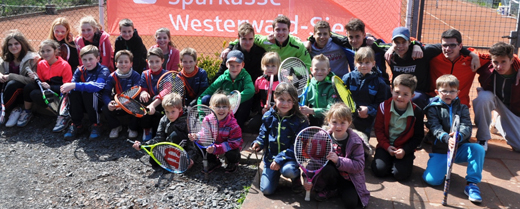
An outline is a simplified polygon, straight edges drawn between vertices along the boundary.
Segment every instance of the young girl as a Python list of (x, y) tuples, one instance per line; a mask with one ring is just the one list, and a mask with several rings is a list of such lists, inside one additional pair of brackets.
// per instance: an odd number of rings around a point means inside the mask
[(365, 135), (348, 127), (352, 122), (351, 110), (343, 103), (335, 103), (329, 110), (326, 115), (325, 121), (329, 123), (329, 128), (328, 132), (333, 139), (333, 150), (327, 155), (328, 163), (314, 180), (314, 187), (310, 184), (305, 184), (305, 188), (310, 190), (312, 187), (316, 193), (315, 199), (322, 202), (338, 193), (347, 208), (355, 208), (360, 206), (365, 207), (368, 203), (370, 192), (366, 189), (364, 169), (365, 159), (364, 155), (363, 140), (360, 136)]
[[(219, 134), (213, 146), (208, 147), (205, 151), (210, 154), (208, 157), (209, 167), (208, 172), (211, 172), (221, 166), (220, 162), (217, 158), (218, 155), (225, 155), (227, 162), (226, 173), (232, 173), (237, 169), (240, 158), (240, 152), (243, 141), (241, 129), (236, 120), (231, 112), (231, 108), (229, 100), (227, 96), (220, 93), (215, 93), (210, 100), (210, 108), (216, 113), (219, 124)], [(197, 137), (193, 134), (189, 134), (190, 140), (195, 141)], [(210, 115), (209, 117), (214, 117)]]
[[(49, 89), (55, 92), (60, 92), (60, 87), (62, 84), (70, 82), (72, 79), (72, 74), (70, 65), (58, 55), (59, 45), (55, 40), (45, 40), (39, 46), (41, 59), (38, 63), (37, 68), (37, 72), (28, 73), (29, 77), (35, 80), (39, 78), (41, 82), (41, 86), (45, 89)], [(47, 107), (42, 97), (41, 91), (37, 83), (33, 81), (28, 83), (24, 88), (23, 92), (24, 104), (24, 108), (17, 123), (17, 126), (22, 127), (26, 126), (32, 117), (32, 113), (31, 110), (33, 101), (42, 107)]]
[[(135, 86), (139, 86), (140, 76), (138, 73), (132, 69), (133, 63), (133, 54), (127, 50), (121, 50), (117, 52), (115, 57), (117, 70), (109, 75), (106, 82), (103, 92), (103, 97), (102, 97), (104, 104), (102, 110), (107, 120), (108, 126), (111, 130), (109, 138), (113, 139), (118, 137), (119, 133), (122, 129), (121, 123), (117, 116), (122, 115), (129, 115), (125, 112), (117, 108), (117, 103), (113, 100), (114, 94), (120, 94)], [(128, 138), (136, 138), (138, 134), (137, 130), (138, 126), (138, 121), (136, 117), (130, 117), (128, 124)]]
[[(23, 103), (22, 90), (26, 84), (33, 81), (27, 74), (27, 67), (34, 71), (36, 70), (36, 66), (40, 57), (33, 49), (29, 44), (27, 40), (22, 33), (17, 30), (9, 30), (6, 36), (2, 43), (2, 55), (0, 61), (0, 85), (4, 90), (4, 104), (7, 110), (13, 109), (12, 110), (5, 127), (11, 127), (17, 124), (20, 115), (22, 111), (21, 107), (12, 108), (15, 106)], [(0, 125), (6, 121), (0, 121)]]
[(160, 106), (162, 99), (158, 94), (157, 83), (160, 77), (167, 71), (162, 68), (164, 60), (163, 52), (160, 48), (156, 47), (149, 50), (147, 54), (147, 59), (148, 65), (150, 69), (142, 72), (140, 83), (142, 90), (140, 97), (140, 101), (144, 104), (146, 104), (149, 110), (148, 114), (141, 118), (141, 126), (143, 129), (143, 141), (151, 140), (152, 136), (152, 130), (156, 130), (160, 119), (162, 116), (161, 111), (164, 109)]
[(298, 193), (302, 192), (303, 188), (300, 177), (300, 170), (294, 156), (294, 141), (298, 133), (304, 128), (308, 127), (308, 119), (300, 112), (299, 108), (297, 90), (290, 83), (280, 83), (277, 87), (273, 94), (274, 96), (275, 106), (267, 111), (262, 119), (262, 123), (259, 135), (253, 144), (252, 149), (259, 151), (264, 149), (265, 153), (264, 162), (265, 165), (260, 182), (260, 189), (264, 195), (269, 195), (274, 193), (278, 185), (280, 174), (292, 180), (292, 188), (293, 192)]
[(156, 44), (149, 49), (158, 48), (160, 48), (163, 52), (163, 58), (166, 62), (162, 63), (162, 68), (167, 70), (170, 71), (178, 71), (179, 62), (180, 58), (179, 55), (179, 50), (176, 49), (176, 47), (171, 40), (170, 30), (167, 28), (162, 27), (158, 29), (155, 34)]
[(261, 125), (262, 121), (262, 116), (269, 110), (273, 100), (271, 97), (271, 101), (266, 101), (268, 96), (268, 91), (270, 83), (270, 78), (273, 74), (273, 80), (272, 91), (274, 91), (279, 83), (277, 75), (278, 68), (281, 62), (279, 55), (275, 52), (268, 52), (261, 58), (261, 67), (264, 72), (264, 74), (256, 79), (255, 84), (255, 94), (253, 98), (253, 104), (252, 111), (258, 113), (250, 119), (247, 127), (248, 131), (252, 133), (256, 133), (259, 129)]
[(185, 105), (193, 106), (196, 102), (198, 97), (209, 85), (207, 77), (207, 73), (204, 69), (197, 67), (197, 52), (193, 49), (188, 47), (183, 49), (180, 53), (182, 65), (182, 69), (180, 72), (180, 78), (184, 81), (186, 90), (184, 95), (185, 99)]
[[(109, 34), (103, 31), (99, 23), (91, 16), (86, 16), (81, 18), (79, 24), (79, 32), (81, 35), (76, 38), (75, 42), (78, 54), (82, 48), (87, 45), (92, 45), (97, 46), (100, 54), (100, 61), (101, 65), (108, 67), (111, 73), (115, 70), (113, 60), (113, 52), (111, 44), (109, 38)], [(82, 61), (80, 59), (78, 64), (82, 65)]]
[(74, 71), (79, 65), (79, 60), (78, 52), (74, 43), (73, 36), (70, 25), (68, 21), (65, 17), (60, 17), (55, 19), (52, 24), (50, 30), (48, 38), (49, 39), (57, 41), (60, 45), (60, 49), (59, 54), (64, 60), (68, 62), (71, 67), (71, 70)]

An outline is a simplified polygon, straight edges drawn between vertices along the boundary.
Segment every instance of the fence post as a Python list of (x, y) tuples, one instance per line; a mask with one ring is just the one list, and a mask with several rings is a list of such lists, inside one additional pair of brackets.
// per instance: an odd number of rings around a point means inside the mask
[(99, 7), (99, 22), (101, 26), (102, 29), (103, 27), (103, 30), (107, 30), (104, 27), (104, 0), (98, 0), (99, 4), (98, 3)]
[(405, 21), (405, 27), (409, 29), (411, 29), (412, 19), (412, 11), (413, 1), (415, 0), (407, 0), (407, 5)]
[(411, 27), (411, 37), (416, 37), (417, 39), (417, 34), (419, 11), (420, 0), (414, 0), (413, 7), (413, 15), (412, 19), (413, 21)]
[(421, 41), (422, 37), (423, 22), (424, 12), (424, 8), (425, 0), (420, 0), (420, 7), (419, 11), (421, 11), (420, 16), (419, 14), (418, 25), (418, 29), (416, 39), (420, 41)]

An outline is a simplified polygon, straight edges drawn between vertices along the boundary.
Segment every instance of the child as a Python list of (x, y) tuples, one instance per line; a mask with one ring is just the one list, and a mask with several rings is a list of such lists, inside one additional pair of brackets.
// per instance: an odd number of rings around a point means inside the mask
[(334, 196), (338, 192), (347, 209), (360, 206), (365, 207), (368, 203), (370, 192), (366, 189), (364, 167), (365, 169), (365, 160), (363, 144), (363, 139), (358, 135), (364, 135), (348, 127), (352, 121), (351, 109), (343, 103), (334, 103), (326, 114), (325, 121), (327, 121), (330, 129), (328, 131), (333, 140), (333, 150), (327, 155), (328, 163), (314, 180), (314, 187), (310, 184), (305, 184), (306, 189), (314, 188), (316, 193), (315, 200), (322, 201)]
[[(103, 99), (104, 105), (102, 110), (107, 120), (108, 126), (111, 130), (109, 138), (113, 139), (118, 137), (119, 133), (122, 129), (121, 123), (117, 117), (119, 115), (128, 115), (123, 110), (117, 109), (117, 104), (114, 100), (114, 94), (120, 94), (133, 87), (139, 85), (141, 75), (132, 69), (133, 54), (127, 50), (121, 50), (116, 53), (115, 59), (117, 68), (115, 72), (111, 73), (108, 77), (103, 93)], [(136, 138), (138, 134), (137, 130), (138, 126), (138, 121), (136, 117), (131, 117), (131, 118), (128, 124), (128, 138)]]
[[(41, 87), (44, 89), (49, 89), (55, 92), (59, 92), (62, 84), (70, 82), (72, 79), (72, 75), (70, 65), (58, 55), (59, 45), (55, 40), (45, 40), (39, 46), (41, 59), (38, 63), (37, 68), (37, 75), (33, 73), (29, 73), (28, 75), (35, 80), (39, 78), (41, 82)], [(23, 91), (24, 99), (24, 108), (17, 123), (18, 128), (26, 126), (32, 117), (32, 113), (31, 110), (33, 101), (41, 107), (47, 107), (50, 111), (42, 97), (41, 89), (35, 81), (29, 83), (25, 86)]]
[(171, 40), (170, 30), (167, 28), (162, 27), (158, 29), (155, 34), (155, 39), (157, 44), (151, 47), (149, 50), (155, 48), (160, 48), (163, 52), (163, 60), (165, 60), (162, 65), (162, 68), (168, 71), (178, 71), (180, 57), (179, 59), (179, 51), (176, 47)]
[[(4, 91), (4, 104), (7, 111), (12, 109), (11, 113), (8, 120), (5, 125), (8, 127), (16, 126), (22, 110), (20, 107), (14, 107), (23, 103), (22, 91), (25, 85), (34, 81), (28, 75), (27, 66), (33, 71), (36, 71), (36, 66), (40, 57), (33, 49), (21, 32), (17, 30), (10, 30), (2, 42), (2, 55), (0, 61), (0, 82)], [(0, 124), (6, 122), (0, 120)]]
[(143, 141), (149, 140), (153, 137), (152, 130), (156, 129), (161, 117), (162, 106), (160, 106), (162, 98), (158, 95), (157, 84), (160, 77), (167, 71), (162, 68), (164, 59), (163, 58), (164, 56), (161, 48), (156, 47), (149, 50), (147, 54), (147, 60), (149, 69), (143, 72), (141, 76), (140, 84), (142, 88), (140, 96), (140, 101), (144, 104), (146, 104), (149, 111), (148, 114), (141, 118), (141, 126), (143, 129)]
[(197, 52), (193, 49), (188, 47), (183, 49), (180, 53), (181, 60), (182, 64), (182, 69), (180, 72), (180, 78), (184, 81), (185, 87), (185, 104), (191, 106), (195, 105), (198, 97), (209, 85), (206, 71), (204, 69), (197, 67)]
[(115, 49), (114, 54), (121, 50), (129, 50), (133, 55), (132, 65), (132, 69), (140, 75), (146, 68), (146, 54), (147, 50), (141, 38), (138, 34), (137, 29), (134, 28), (133, 22), (129, 19), (125, 18), (120, 21), (119, 24), (120, 36), (117, 37), (115, 41)]
[(252, 145), (252, 149), (259, 151), (263, 149), (265, 153), (264, 162), (265, 165), (260, 182), (260, 189), (264, 195), (268, 195), (273, 194), (278, 186), (280, 174), (292, 180), (292, 192), (299, 193), (303, 191), (300, 175), (300, 170), (294, 155), (294, 142), (298, 133), (309, 125), (308, 121), (305, 116), (300, 112), (299, 108), (297, 90), (290, 83), (280, 83), (277, 87), (273, 94), (275, 103), (275, 106), (267, 111), (263, 117), (259, 135)]
[[(192, 143), (188, 143), (187, 115), (183, 108), (183, 102), (181, 97), (176, 93), (171, 93), (163, 97), (162, 104), (163, 109), (164, 107), (165, 115), (161, 119), (158, 127), (156, 136), (152, 139), (144, 143), (150, 145), (155, 144), (161, 142), (170, 142), (175, 143), (179, 145), (184, 148), (188, 155), (190, 159), (190, 163), (188, 169), (193, 165), (197, 155), (197, 151)], [(140, 151), (141, 142), (135, 141), (133, 148)], [(158, 166), (156, 162), (150, 157), (149, 161), (152, 165), (152, 167), (157, 168)]]
[(305, 98), (304, 106), (301, 106), (300, 109), (303, 114), (308, 115), (311, 126), (322, 126), (324, 121), (324, 116), (325, 112), (327, 112), (331, 105), (335, 103), (337, 99), (337, 96), (334, 89), (332, 85), (332, 77), (335, 75), (331, 71), (328, 58), (322, 54), (316, 56), (312, 59), (312, 63), (311, 72), (313, 76), (310, 82), (308, 87), (308, 91)]
[(236, 119), (241, 128), (243, 128), (245, 122), (249, 116), (250, 108), (252, 104), (252, 98), (254, 94), (254, 86), (250, 76), (248, 72), (244, 68), (244, 58), (243, 53), (237, 50), (233, 50), (228, 53), (227, 58), (227, 63), (228, 69), (211, 84), (200, 96), (198, 100), (198, 104), (208, 104), (212, 94), (219, 89), (224, 92), (228, 93), (234, 90), (240, 91), (241, 95), (241, 100), (239, 108), (236, 113)]
[(456, 137), (459, 142), (458, 149), (454, 158), (454, 162), (468, 162), (466, 179), (467, 183), (464, 192), (472, 202), (481, 202), (480, 190), (476, 184), (480, 183), (482, 176), (482, 172), (485, 154), (484, 148), (476, 143), (470, 143), (470, 139), (472, 130), (472, 124), (468, 108), (466, 105), (461, 104), (459, 98), (457, 97), (458, 93), (459, 81), (455, 76), (449, 74), (439, 77), (436, 81), (436, 92), (438, 96), (433, 98), (429, 105), (424, 110), (428, 119), (428, 121), (426, 125), (429, 131), (426, 137), (433, 138), (432, 151), (425, 170), (422, 177), (429, 185), (435, 186), (443, 184), (446, 173), (447, 161), (447, 149), (453, 148), (455, 141), (453, 139), (455, 132), (450, 132), (455, 114), (460, 117), (460, 121), (459, 136)]
[(59, 56), (61, 56), (64, 60), (68, 62), (71, 67), (71, 74), (73, 74), (79, 64), (78, 52), (74, 43), (73, 36), (70, 25), (68, 21), (65, 17), (59, 17), (53, 21), (49, 34), (48, 39), (57, 41), (60, 45)]
[(100, 137), (100, 123), (99, 110), (102, 105), (99, 100), (99, 92), (104, 88), (107, 78), (110, 73), (109, 69), (99, 63), (99, 52), (96, 46), (90, 45), (81, 48), (80, 55), (83, 65), (75, 71), (72, 80), (72, 82), (63, 84), (60, 88), (62, 94), (68, 93), (70, 105), (69, 111), (72, 119), (72, 123), (67, 132), (64, 136), (67, 141), (78, 136), (83, 130), (83, 126), (82, 122), (85, 111), (89, 118), (91, 126), (91, 132), (89, 138), (94, 139)]
[(392, 175), (399, 181), (407, 179), (412, 172), (415, 148), (420, 143), (424, 136), (423, 120), (424, 116), (422, 110), (410, 101), (414, 97), (413, 93), (417, 84), (417, 80), (414, 75), (407, 74), (403, 74), (396, 77), (393, 82), (392, 97), (380, 104), (377, 113), (377, 117), (375, 123), (375, 132), (378, 142), (373, 161), (371, 166), (375, 176), (382, 177)]
[(357, 52), (354, 59), (355, 60), (356, 70), (347, 74), (342, 78), (348, 89), (352, 92), (352, 96), (356, 104), (357, 108), (356, 112), (353, 116), (353, 120), (354, 128), (364, 133), (365, 135), (370, 136), (373, 124), (376, 117), (377, 107), (380, 103), (389, 98), (390, 94), (389, 89), (385, 82), (378, 74), (379, 71), (376, 66), (375, 57), (374, 53), (370, 47), (361, 47)]
[(274, 91), (279, 83), (277, 73), (281, 60), (276, 52), (268, 52), (261, 58), (261, 67), (265, 74), (256, 79), (255, 84), (255, 94), (253, 100), (252, 112), (258, 113), (250, 119), (247, 128), (247, 132), (254, 133), (258, 132), (262, 122), (262, 116), (269, 110), (268, 105), (271, 106), (273, 100), (271, 96), (271, 101), (267, 101), (268, 92), (270, 83), (270, 76), (273, 75), (273, 82), (271, 91)]
[[(99, 23), (91, 16), (86, 16), (81, 18), (79, 22), (80, 34), (75, 40), (76, 47), (79, 54), (81, 49), (87, 45), (92, 45), (97, 47), (100, 55), (100, 64), (107, 67), (112, 72), (114, 71), (113, 52), (109, 37), (110, 35), (103, 31)], [(82, 60), (79, 60), (79, 64), (83, 66)]]
[[(240, 157), (240, 152), (243, 141), (241, 129), (238, 125), (236, 120), (231, 112), (230, 102), (226, 95), (217, 93), (212, 96), (210, 102), (210, 108), (215, 111), (219, 124), (219, 133), (213, 145), (204, 150), (211, 155), (208, 155), (208, 162), (213, 165), (209, 167), (208, 173), (222, 166), (220, 162), (217, 158), (218, 155), (225, 155), (227, 163), (226, 173), (231, 173), (236, 171)], [(197, 139), (196, 135), (190, 135), (190, 140), (194, 141)], [(211, 114), (206, 117), (213, 117)]]

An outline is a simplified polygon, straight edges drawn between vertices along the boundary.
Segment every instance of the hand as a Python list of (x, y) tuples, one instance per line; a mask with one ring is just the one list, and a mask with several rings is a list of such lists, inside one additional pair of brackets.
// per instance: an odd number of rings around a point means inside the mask
[(266, 114), (264, 113), (266, 112), (270, 109), (266, 108), (263, 108), (262, 111), (262, 115)]
[(153, 104), (151, 104), (147, 106), (148, 111), (148, 115), (154, 115), (156, 110), (155, 111), (155, 106), (154, 108)]
[(117, 109), (118, 107), (117, 108), (117, 104), (113, 99), (107, 106), (109, 111), (113, 111)]
[(423, 52), (420, 46), (416, 45), (414, 45), (413, 48), (412, 54), (412, 58), (413, 60), (417, 59), (421, 59), (423, 56)]
[(74, 83), (70, 82), (72, 83), (67, 83), (63, 84), (60, 88), (61, 93), (65, 94), (66, 93), (70, 92), (71, 90), (75, 89), (75, 83)]
[(310, 53), (312, 50), (312, 43), (310, 41), (307, 41), (303, 42), (303, 43), (305, 47), (308, 51)]
[(395, 151), (395, 157), (398, 159), (402, 159), (404, 157), (405, 153), (405, 151), (401, 148)]
[(302, 114), (307, 115), (313, 115), (314, 113), (314, 112), (313, 108), (309, 108), (308, 106), (300, 106), (300, 110)]
[(479, 69), (481, 65), (480, 64), (480, 59), (478, 55), (472, 52), (470, 54), (471, 58), (472, 56), (471, 67), (472, 71), (475, 72), (476, 72), (478, 68)]
[(274, 171), (275, 171), (279, 170), (281, 166), (277, 163), (274, 161), (273, 161), (270, 166), (270, 169)]
[(311, 182), (305, 181), (303, 185), (305, 190), (306, 191), (310, 191), (312, 189), (313, 185), (313, 183)]
[(259, 152), (261, 149), (260, 145), (258, 143), (254, 143), (251, 147), (251, 149), (257, 152)]
[(191, 142), (192, 141), (196, 141), (198, 137), (196, 134), (192, 133), (191, 133), (189, 134), (188, 135), (188, 136)]
[(393, 146), (389, 146), (387, 149), (387, 150), (391, 156), (394, 156), (396, 151), (398, 150)]
[(7, 82), (8, 80), (8, 75), (3, 75), (5, 74), (0, 73), (0, 82), (3, 83)]
[(375, 36), (371, 35), (373, 34), (367, 33), (366, 34), (366, 40), (367, 46), (371, 46), (376, 40)]
[(141, 143), (139, 141), (135, 141), (132, 147), (137, 150), (139, 151), (140, 149)]
[(28, 77), (33, 78), (31, 79), (36, 80), (37, 76), (37, 74), (33, 72), (29, 72), (27, 73)]
[(366, 106), (360, 106), (358, 109), (358, 116), (361, 118), (367, 118), (369, 116), (368, 113), (368, 107)]
[(395, 47), (393, 43), (392, 46), (389, 48), (387, 50), (384, 56), (386, 61), (389, 63), (393, 62), (393, 55), (394, 49)]
[(276, 42), (275, 36), (274, 33), (270, 33), (267, 37), (269, 42), (273, 44), (277, 43)]
[(46, 82), (42, 82), (41, 84), (44, 89), (50, 89), (50, 85)]
[(450, 133), (450, 137), (448, 141), (448, 148), (451, 150), (453, 150), (455, 146), (455, 139), (453, 137), (454, 133), (452, 133), (454, 132)]
[(227, 54), (231, 51), (229, 48), (225, 48), (221, 53), (220, 57), (223, 61), (224, 60), (227, 58)]
[(142, 103), (146, 103), (148, 102), (150, 98), (150, 94), (148, 92), (144, 91), (142, 91), (140, 95), (140, 100)]
[(337, 163), (339, 158), (337, 154), (334, 152), (329, 152), (329, 153), (326, 158), (336, 164)]
[(213, 154), (215, 150), (215, 147), (213, 146), (211, 146), (207, 148), (206, 151), (211, 154)]

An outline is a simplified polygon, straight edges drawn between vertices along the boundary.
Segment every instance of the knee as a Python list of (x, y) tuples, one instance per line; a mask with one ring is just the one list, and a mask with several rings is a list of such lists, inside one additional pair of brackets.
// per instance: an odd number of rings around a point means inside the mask
[(489, 101), (487, 102), (492, 102), (495, 96), (491, 91), (485, 91), (483, 90), (479, 92), (478, 93), (477, 97), (473, 100), (473, 103), (478, 102), (484, 102)]
[(294, 164), (292, 161), (284, 164), (281, 169), (281, 174), (285, 177), (292, 179), (296, 178), (300, 176), (300, 172), (298, 167), (295, 162)]
[(211, 95), (206, 95), (202, 97), (201, 102), (201, 103), (205, 105), (209, 105), (210, 99), (211, 99)]
[(437, 178), (431, 173), (427, 171), (425, 171), (422, 177), (424, 181), (428, 184), (432, 186), (437, 186), (442, 184), (444, 180), (443, 178)]
[(383, 160), (376, 158), (374, 158), (372, 163), (371, 166), (371, 170), (372, 170), (374, 175), (378, 177), (383, 177), (388, 175), (388, 172), (389, 168)]
[(273, 194), (275, 192), (276, 188), (271, 186), (267, 186), (269, 187), (261, 187), (260, 190), (263, 194), (267, 196)]

